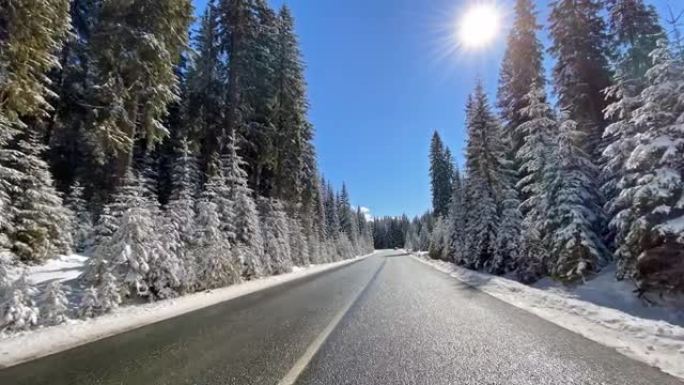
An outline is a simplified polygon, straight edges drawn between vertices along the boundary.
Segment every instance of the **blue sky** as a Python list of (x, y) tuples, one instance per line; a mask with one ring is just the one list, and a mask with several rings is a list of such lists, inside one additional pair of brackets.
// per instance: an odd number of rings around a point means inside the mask
[[(428, 170), (428, 150), (432, 131), (438, 130), (461, 164), (464, 144), (464, 108), (466, 99), (479, 76), (493, 97), (496, 88), (499, 64), (503, 55), (506, 30), (511, 21), (513, 0), (496, 0), (504, 15), (504, 29), (493, 45), (478, 52), (467, 52), (457, 49), (457, 40), (454, 36), (459, 15), (476, 0), (270, 0), (275, 8), (287, 3), (293, 11), (307, 69), (306, 75), (311, 106), (310, 117), (316, 128), (316, 142), (320, 169), (338, 187), (344, 181), (348, 185), (353, 203), (368, 207), (375, 216), (407, 214), (414, 216), (431, 207)], [(650, 0), (663, 11), (668, 2), (675, 8), (681, 8), (680, 0)], [(541, 21), (545, 21), (548, 15), (547, 0), (537, 1)], [(194, 0), (198, 14), (204, 8), (205, 0)], [(548, 47), (545, 31), (542, 37)]]

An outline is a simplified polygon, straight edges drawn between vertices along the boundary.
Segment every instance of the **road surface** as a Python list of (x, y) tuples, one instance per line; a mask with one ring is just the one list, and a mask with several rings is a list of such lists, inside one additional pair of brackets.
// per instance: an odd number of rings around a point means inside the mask
[(572, 384), (659, 385), (682, 384), (679, 380), (469, 287), (409, 257), (383, 252), (362, 261), (80, 347), (58, 354), (0, 371), (0, 385), (160, 384), (217, 385), (240, 384), (399, 384), (434, 385), (451, 384), (478, 385), (483, 384)]

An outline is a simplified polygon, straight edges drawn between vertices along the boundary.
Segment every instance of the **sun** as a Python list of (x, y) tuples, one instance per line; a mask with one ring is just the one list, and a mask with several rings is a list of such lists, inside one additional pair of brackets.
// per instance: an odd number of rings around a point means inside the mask
[(466, 10), (461, 19), (458, 26), (458, 38), (465, 47), (472, 48), (481, 48), (491, 43), (497, 36), (500, 30), (501, 18), (500, 13), (494, 5), (490, 4), (477, 4)]

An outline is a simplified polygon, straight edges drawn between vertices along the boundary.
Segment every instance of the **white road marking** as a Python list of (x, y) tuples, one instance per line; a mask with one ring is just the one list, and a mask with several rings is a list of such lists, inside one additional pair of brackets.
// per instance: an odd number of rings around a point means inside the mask
[(347, 304), (336, 314), (328, 325), (314, 340), (308, 347), (304, 353), (295, 363), (288, 373), (279, 381), (277, 385), (294, 385), (298, 378), (305, 369), (326, 340), (339, 323), (344, 316), (354, 304), (366, 289), (375, 279), (384, 266), (384, 261), (371, 278), (353, 297), (351, 301)]

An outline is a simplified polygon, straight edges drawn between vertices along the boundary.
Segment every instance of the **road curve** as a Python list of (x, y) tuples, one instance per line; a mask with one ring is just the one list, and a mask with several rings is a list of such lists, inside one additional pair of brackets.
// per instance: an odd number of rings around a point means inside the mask
[(201, 385), (254, 384), (276, 384), (294, 372), (297, 384), (474, 384), (549, 384), (682, 385), (679, 380), (462, 284), (435, 270), (408, 257), (385, 252), (341, 268), (289, 283), (54, 355), (0, 371), (0, 384), (23, 385), (137, 384), (148, 385), (196, 384)]

